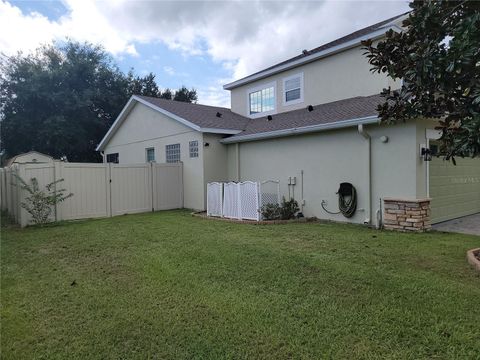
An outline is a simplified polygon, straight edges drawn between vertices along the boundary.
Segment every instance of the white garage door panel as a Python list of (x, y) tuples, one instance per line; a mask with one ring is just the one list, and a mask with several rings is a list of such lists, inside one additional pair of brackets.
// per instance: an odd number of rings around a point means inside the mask
[(429, 165), (430, 179), (430, 192), (432, 213), (431, 217), (433, 223), (439, 222), (471, 214), (480, 212), (480, 159), (469, 159), (456, 158), (457, 164), (455, 167), (450, 161), (445, 161), (441, 158), (433, 158)]

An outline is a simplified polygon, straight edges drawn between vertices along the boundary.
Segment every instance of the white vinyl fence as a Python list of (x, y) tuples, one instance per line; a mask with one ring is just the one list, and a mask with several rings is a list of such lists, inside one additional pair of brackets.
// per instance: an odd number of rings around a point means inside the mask
[(1, 208), (9, 213), (16, 222), (23, 226), (29, 225), (31, 217), (21, 205), (28, 193), (18, 185), (17, 175), (29, 183), (32, 178), (36, 178), (41, 189), (47, 184), (59, 179), (65, 179), (55, 186), (64, 189), (66, 194), (73, 192), (73, 196), (56, 206), (52, 214), (52, 220), (58, 221), (63, 220), (114, 216), (123, 214), (144, 212), (179, 208), (183, 208), (183, 172), (181, 163), (169, 164), (129, 164), (67, 163), (56, 161), (52, 164), (17, 164), (7, 168), (0, 169), (0, 200)]
[(241, 182), (230, 182), (226, 183), (214, 182), (207, 184), (207, 216), (213, 216), (230, 218), (234, 219), (261, 220), (261, 206), (271, 203), (280, 204), (279, 182), (271, 180), (262, 182), (253, 182), (249, 181)]

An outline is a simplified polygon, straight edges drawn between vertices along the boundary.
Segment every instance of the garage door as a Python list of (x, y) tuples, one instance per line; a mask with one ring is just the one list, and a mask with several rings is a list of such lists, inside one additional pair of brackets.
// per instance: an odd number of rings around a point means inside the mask
[(431, 215), (432, 223), (435, 223), (448, 220), (475, 213), (480, 212), (480, 158), (470, 159), (456, 158), (456, 166), (449, 161), (445, 161), (441, 158), (434, 157), (430, 162), (429, 168), (431, 207)]

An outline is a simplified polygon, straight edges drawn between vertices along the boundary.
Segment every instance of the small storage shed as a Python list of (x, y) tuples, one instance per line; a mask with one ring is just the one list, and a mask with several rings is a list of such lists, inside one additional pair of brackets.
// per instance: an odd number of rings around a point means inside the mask
[(6, 161), (5, 166), (6, 167), (10, 166), (14, 164), (37, 163), (53, 163), (54, 159), (50, 156), (36, 151), (29, 151), (29, 152), (16, 155)]

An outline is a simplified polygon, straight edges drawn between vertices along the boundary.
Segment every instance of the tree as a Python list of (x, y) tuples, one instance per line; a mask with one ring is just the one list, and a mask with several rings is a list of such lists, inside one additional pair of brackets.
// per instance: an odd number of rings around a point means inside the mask
[[(151, 73), (143, 77), (135, 75), (132, 69), (127, 75), (121, 72), (112, 59), (101, 47), (86, 43), (67, 41), (67, 43), (42, 46), (35, 53), (26, 55), (21, 53), (10, 57), (0, 55), (0, 101), (1, 153), (7, 158), (19, 153), (35, 150), (48, 154), (56, 158), (66, 156), (69, 161), (100, 161), (102, 157), (94, 150), (132, 94), (160, 97), (165, 94), (171, 98), (171, 91), (167, 89), (163, 95), (155, 81), (155, 75)], [(183, 88), (177, 91), (176, 101), (196, 101), (196, 91)]]
[(420, 117), (439, 119), (439, 129), (442, 133), (440, 149), (447, 159), (451, 159), (455, 162), (454, 156), (480, 156), (480, 2), (439, 0), (437, 1), (413, 1), (410, 5), (412, 10), (402, 25), (407, 29), (400, 33), (389, 30), (384, 40), (375, 45), (371, 40), (363, 41), (367, 57), (373, 72), (385, 73), (394, 79), (403, 79), (400, 90), (384, 89), (382, 93), (386, 101), (377, 108), (382, 121), (389, 123), (401, 120), (416, 119)]
[(184, 85), (178, 90), (176, 91), (173, 100), (186, 102), (195, 103), (197, 102), (198, 98), (196, 90), (192, 88), (191, 90), (187, 89)]
[(159, 97), (163, 99), (172, 100), (173, 97), (172, 92), (169, 88), (166, 88), (161, 94)]
[(128, 89), (128, 96), (135, 95), (142, 95), (154, 97), (161, 97), (161, 92), (155, 80), (155, 75), (152, 73), (150, 73), (144, 77), (135, 76), (132, 69), (127, 75)]

